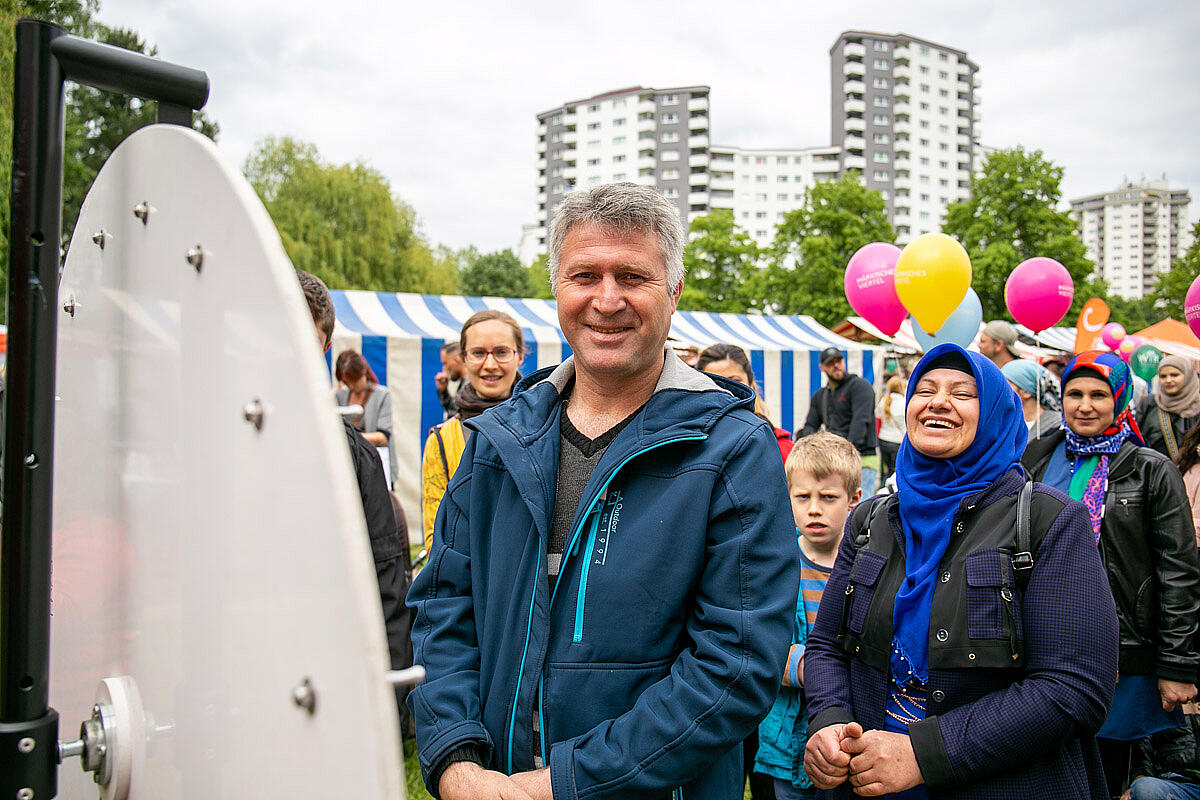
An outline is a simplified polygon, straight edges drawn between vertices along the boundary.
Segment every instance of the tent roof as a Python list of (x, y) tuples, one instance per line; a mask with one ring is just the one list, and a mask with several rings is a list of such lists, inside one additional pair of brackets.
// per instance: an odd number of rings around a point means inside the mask
[[(514, 317), (533, 341), (561, 343), (565, 340), (558, 326), (556, 304), (553, 300), (353, 291), (332, 291), (338, 327), (343, 331), (406, 338), (421, 338), (448, 341), (457, 339), (463, 322), (476, 312), (487, 309), (504, 311)], [(732, 343), (753, 350), (819, 350), (832, 345), (845, 350), (875, 350), (873, 346), (842, 338), (805, 315), (780, 316), (750, 315), (688, 311), (678, 311), (672, 316), (671, 339), (701, 347), (720, 342)]]

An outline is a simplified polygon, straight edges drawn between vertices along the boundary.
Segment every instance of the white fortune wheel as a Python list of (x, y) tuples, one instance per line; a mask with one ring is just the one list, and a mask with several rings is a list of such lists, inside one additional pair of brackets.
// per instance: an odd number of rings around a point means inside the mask
[[(404, 797), (398, 724), (375, 576), (357, 489), (305, 302), (273, 224), (250, 186), (206, 138), (182, 127), (159, 125), (136, 132), (115, 151), (98, 176), (83, 206), (62, 277), (58, 344), (53, 529), (51, 705), (59, 711), (64, 741), (99, 703), (109, 734), (103, 798), (383, 799)], [(98, 784), (71, 759), (58, 769), (61, 798), (96, 798)]]

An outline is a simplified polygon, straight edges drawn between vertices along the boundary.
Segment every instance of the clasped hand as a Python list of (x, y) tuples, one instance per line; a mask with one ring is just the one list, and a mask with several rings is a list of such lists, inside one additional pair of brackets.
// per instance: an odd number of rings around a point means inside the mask
[(809, 736), (804, 760), (805, 770), (818, 788), (831, 789), (848, 780), (856, 793), (861, 796), (877, 796), (905, 790), (922, 783), (923, 779), (912, 748), (910, 739), (907, 735), (878, 730), (864, 731), (857, 722), (827, 726)]

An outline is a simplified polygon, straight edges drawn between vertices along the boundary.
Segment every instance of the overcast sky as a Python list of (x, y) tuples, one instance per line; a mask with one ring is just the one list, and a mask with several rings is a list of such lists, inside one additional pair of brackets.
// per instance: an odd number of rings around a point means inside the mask
[(1067, 198), (1115, 189), (1124, 179), (1167, 178), (1193, 192), (1190, 219), (1200, 217), (1200, 97), (1193, 58), (1200, 34), (1200, 1), (1175, 0), (1163, 2), (1020, 0), (817, 3), (796, 0), (674, 3), (626, 0), (541, 2), (462, 0), (456, 3), (279, 0), (101, 0), (100, 20), (134, 29), (159, 47), (161, 57), (208, 71), (212, 86), (208, 111), (222, 127), (218, 145), (239, 165), (256, 142), (271, 134), (313, 142), (327, 161), (364, 160), (387, 176), (395, 192), (416, 209), (429, 241), (454, 247), (515, 248), (522, 224), (535, 221), (535, 114), (566, 102), (626, 86), (710, 85), (710, 122), (713, 143), (744, 146), (816, 146), (830, 143), (829, 48), (844, 29), (910, 34), (963, 50), (980, 66), (982, 142), (988, 146), (1039, 149), (1067, 171), (1062, 186)]

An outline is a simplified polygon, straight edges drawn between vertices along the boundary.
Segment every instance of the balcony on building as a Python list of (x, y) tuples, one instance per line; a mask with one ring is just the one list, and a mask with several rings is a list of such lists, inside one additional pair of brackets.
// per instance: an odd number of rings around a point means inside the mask
[(844, 64), (843, 73), (846, 76), (858, 76), (860, 77), (864, 75), (864, 67), (862, 63), (850, 61)]
[(697, 192), (689, 192), (688, 197), (688, 201), (690, 206), (702, 205), (707, 206), (709, 201), (709, 193), (706, 191), (701, 191)]
[(637, 120), (636, 129), (639, 133), (647, 131), (656, 131), (658, 125), (652, 116), (651, 117)]
[(544, 173), (538, 176), (536, 185), (540, 189), (545, 189), (548, 183), (548, 178)]
[(909, 115), (911, 108), (906, 96), (905, 100), (897, 99), (893, 106), (893, 113), (898, 116), (901, 115)]
[(843, 147), (849, 151), (857, 151), (861, 153), (865, 146), (865, 140), (863, 137), (854, 135), (846, 135), (843, 140)]
[(698, 168), (689, 174), (689, 185), (694, 192), (699, 187), (703, 187), (706, 191), (711, 181), (711, 175), (707, 169)]
[(865, 91), (865, 84), (863, 81), (855, 80), (849, 80), (844, 82), (843, 87), (845, 93), (859, 95), (859, 97), (855, 99), (861, 99), (861, 96)]
[(861, 155), (847, 154), (843, 160), (844, 168), (848, 170), (853, 169), (861, 171), (866, 168), (866, 159)]
[(640, 155), (637, 161), (637, 166), (639, 170), (649, 169), (652, 170), (656, 167), (657, 162), (652, 151), (650, 155)]
[(867, 53), (863, 44), (859, 42), (847, 42), (843, 48), (843, 54), (847, 57), (851, 57), (864, 58)]
[(707, 148), (709, 145), (709, 137), (706, 135), (700, 134), (702, 135), (693, 135), (689, 137), (688, 142), (689, 148)]
[(976, 74), (972, 79), (972, 84), (974, 89), (977, 90), (981, 89), (982, 85), (981, 78)]
[(687, 107), (689, 112), (698, 111), (703, 111), (707, 112), (709, 108), (709, 104), (707, 95), (701, 96), (691, 97), (688, 101)]
[(719, 193), (715, 191), (711, 193), (710, 202), (710, 206), (714, 209), (728, 209), (732, 210), (734, 207), (734, 196), (733, 192), (723, 192)]
[(893, 127), (894, 132), (898, 135), (904, 134), (902, 135), (910, 136), (912, 132), (911, 123), (907, 118), (903, 120), (895, 120)]
[(544, 137), (548, 132), (546, 124), (542, 123), (537, 126), (536, 135), (540, 137)]
[(893, 70), (893, 78), (898, 83), (903, 83), (908, 84), (911, 80), (911, 69), (907, 64), (895, 66)]
[(861, 114), (865, 113), (866, 107), (865, 102), (860, 99), (846, 99), (843, 104), (843, 110), (848, 113), (857, 113)]
[(865, 120), (861, 117), (847, 117), (844, 121), (844, 130), (862, 132), (865, 128)]
[(574, 131), (567, 131), (562, 134), (562, 140), (565, 144), (574, 145), (578, 142), (578, 133)]
[(537, 145), (536, 150), (539, 155), (544, 155), (547, 150), (547, 143), (544, 141), (539, 141)]
[(967, 111), (971, 110), (972, 106), (971, 102), (967, 99), (960, 98), (956, 100), (956, 106), (959, 111)]
[(910, 56), (910, 50), (907, 43), (896, 44), (892, 52), (893, 62), (896, 64), (901, 64), (908, 65)]
[(688, 157), (688, 165), (691, 167), (704, 166), (708, 166), (709, 162), (709, 157), (706, 152), (701, 154), (693, 154)]
[(911, 169), (911, 159), (908, 153), (897, 153), (894, 162), (894, 166), (898, 173), (903, 171), (906, 172)]
[(715, 197), (717, 193), (727, 191), (732, 192), (736, 189), (734, 179), (731, 174), (721, 173), (715, 173), (710, 182), (710, 187)]
[(569, 129), (574, 129), (577, 124), (578, 120), (577, 114), (573, 113), (569, 113), (564, 115), (562, 120), (562, 124)]
[(649, 113), (653, 114), (656, 110), (656, 106), (652, 95), (640, 98), (636, 109), (639, 114), (645, 113)]
[(544, 205), (547, 201), (547, 195), (545, 191), (542, 191), (537, 194), (536, 200), (539, 205)]
[(893, 215), (892, 222), (893, 226), (906, 225), (910, 225), (912, 220), (910, 214), (906, 212), (902, 214), (898, 208), (897, 210)]
[(707, 114), (694, 114), (689, 117), (688, 123), (690, 131), (707, 130), (709, 126), (709, 119)]

